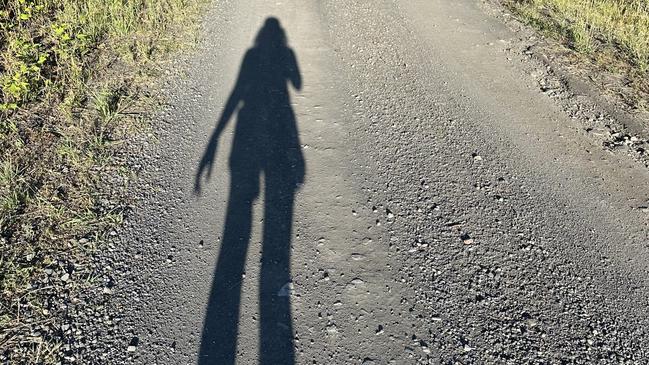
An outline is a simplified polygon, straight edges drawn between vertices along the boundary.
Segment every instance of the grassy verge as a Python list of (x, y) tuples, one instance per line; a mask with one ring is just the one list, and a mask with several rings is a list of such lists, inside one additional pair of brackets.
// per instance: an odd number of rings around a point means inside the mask
[(649, 14), (649, 1), (643, 0), (506, 0), (507, 4), (524, 20), (550, 35), (563, 41), (578, 53), (605, 70), (625, 75), (634, 87), (644, 92), (649, 92)]
[(66, 303), (74, 299), (77, 292), (94, 279), (92, 270), (86, 270), (88, 259), (109, 230), (121, 222), (124, 207), (122, 196), (129, 174), (123, 154), (123, 141), (144, 127), (140, 111), (145, 100), (146, 87), (164, 56), (193, 40), (191, 30), (204, 0), (2, 0), (0, 4), (0, 363), (58, 363), (75, 356), (66, 344)]

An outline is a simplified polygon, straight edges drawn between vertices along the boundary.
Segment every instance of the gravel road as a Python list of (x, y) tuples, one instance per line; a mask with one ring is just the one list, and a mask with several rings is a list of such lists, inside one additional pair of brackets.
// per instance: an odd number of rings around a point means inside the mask
[(576, 95), (561, 84), (555, 90), (546, 86), (547, 67), (525, 53), (530, 34), (510, 29), (488, 5), (471, 0), (378, 0), (374, 1), (222, 0), (213, 4), (204, 20), (203, 38), (197, 50), (178, 66), (184, 75), (168, 83), (169, 107), (161, 114), (155, 156), (140, 177), (141, 202), (128, 222), (112, 255), (119, 268), (109, 309), (120, 318), (100, 334), (89, 363), (192, 364), (648, 364), (648, 274), (649, 170), (624, 149), (606, 150), (598, 133), (618, 117), (602, 110), (588, 95)]

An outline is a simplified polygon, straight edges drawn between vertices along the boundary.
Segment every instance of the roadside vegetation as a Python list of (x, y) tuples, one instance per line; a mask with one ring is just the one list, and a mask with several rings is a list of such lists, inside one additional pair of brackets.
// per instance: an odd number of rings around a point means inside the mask
[(74, 360), (74, 350), (66, 340), (66, 304), (96, 278), (88, 268), (90, 258), (111, 228), (120, 223), (124, 212), (123, 192), (131, 174), (127, 167), (124, 149), (126, 139), (145, 129), (143, 114), (151, 98), (147, 87), (164, 59), (171, 52), (194, 41), (196, 19), (205, 0), (1, 0), (0, 5), (0, 363), (43, 364)]
[(649, 1), (645, 0), (506, 0), (507, 4), (525, 21), (535, 26), (547, 34), (561, 40), (577, 52), (592, 61), (598, 66), (606, 70), (627, 76), (632, 86), (644, 92), (649, 92), (649, 11)]

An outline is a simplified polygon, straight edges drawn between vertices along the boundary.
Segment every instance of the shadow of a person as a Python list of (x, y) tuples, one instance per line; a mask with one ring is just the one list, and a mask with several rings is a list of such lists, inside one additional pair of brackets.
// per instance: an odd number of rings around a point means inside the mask
[(295, 116), (290, 103), (289, 82), (297, 89), (301, 89), (301, 78), (294, 52), (288, 47), (284, 31), (276, 18), (268, 18), (257, 35), (254, 47), (248, 50), (243, 60), (237, 82), (227, 102), (199, 165), (195, 180), (195, 192), (200, 194), (202, 181), (209, 179), (220, 135), (240, 104), (230, 157), (231, 183), (223, 236), (204, 322), (198, 365), (235, 364), (239, 325), (241, 289), (252, 224), (252, 206), (260, 191), (260, 176), (264, 177), (264, 211), (261, 265), (259, 285), (259, 364), (294, 364), (293, 332), (289, 294), (286, 289), (291, 280), (290, 267), (290, 250), (294, 197), (305, 176), (305, 165), (301, 150)]

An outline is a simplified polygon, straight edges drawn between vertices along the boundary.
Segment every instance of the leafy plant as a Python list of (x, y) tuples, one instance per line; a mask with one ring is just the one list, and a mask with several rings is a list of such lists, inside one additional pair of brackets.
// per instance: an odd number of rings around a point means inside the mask
[(84, 282), (64, 289), (43, 283), (43, 272), (52, 266), (88, 262), (90, 251), (110, 228), (121, 223), (121, 186), (106, 186), (107, 177), (131, 176), (123, 160), (115, 158), (120, 152), (120, 142), (139, 127), (140, 118), (127, 108), (143, 103), (138, 91), (149, 79), (158, 62), (173, 49), (183, 46), (191, 37), (176, 37), (194, 30), (196, 17), (204, 0), (1, 0), (0, 5), (0, 363), (63, 363), (70, 350), (63, 350), (64, 334), (56, 330), (43, 337), (34, 336), (26, 323), (54, 323), (64, 317), (66, 309), (53, 307), (51, 298), (58, 295), (72, 296), (84, 287)]

